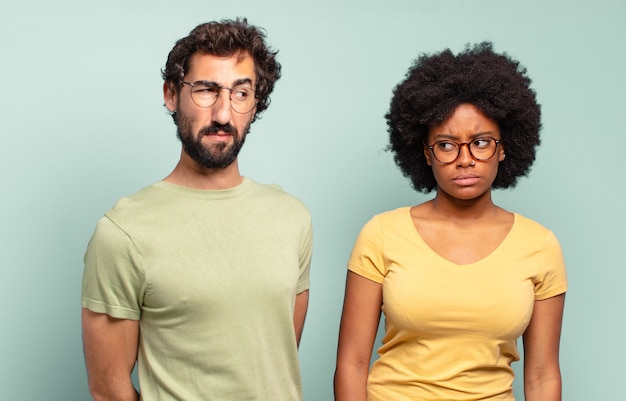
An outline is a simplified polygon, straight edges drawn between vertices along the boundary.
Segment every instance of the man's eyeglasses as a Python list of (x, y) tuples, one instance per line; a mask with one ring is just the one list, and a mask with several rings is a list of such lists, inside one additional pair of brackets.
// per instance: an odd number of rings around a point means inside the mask
[(487, 160), (493, 157), (496, 152), (497, 147), (501, 140), (486, 136), (477, 138), (469, 142), (460, 143), (455, 141), (447, 140), (438, 141), (431, 145), (427, 146), (431, 151), (436, 160), (443, 164), (449, 164), (457, 160), (460, 154), (460, 150), (463, 145), (467, 146), (471, 156), (476, 160), (483, 161)]
[(250, 112), (256, 106), (258, 99), (255, 94), (255, 90), (246, 85), (240, 85), (230, 88), (224, 87), (208, 81), (196, 81), (192, 83), (184, 81), (180, 81), (183, 84), (189, 85), (191, 90), (191, 98), (196, 105), (203, 108), (207, 108), (213, 106), (217, 101), (222, 90), (227, 90), (229, 94), (231, 106), (234, 111), (238, 113), (243, 114)]

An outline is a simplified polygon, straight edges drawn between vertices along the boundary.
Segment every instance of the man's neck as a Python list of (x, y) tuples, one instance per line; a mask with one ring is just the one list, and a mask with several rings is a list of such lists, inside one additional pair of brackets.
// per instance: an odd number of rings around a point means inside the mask
[(207, 169), (188, 159), (182, 157), (174, 169), (164, 180), (166, 182), (195, 189), (208, 190), (220, 190), (233, 188), (239, 185), (243, 182), (243, 178), (239, 172), (237, 159), (230, 165), (222, 169)]

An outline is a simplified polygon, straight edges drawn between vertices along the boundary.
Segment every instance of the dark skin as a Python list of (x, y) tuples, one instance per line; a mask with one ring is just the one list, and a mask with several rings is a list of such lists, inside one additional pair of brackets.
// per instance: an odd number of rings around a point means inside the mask
[[(424, 147), (424, 153), (437, 181), (437, 191), (434, 199), (411, 208), (411, 215), (416, 228), (423, 240), (440, 256), (458, 265), (472, 264), (488, 256), (501, 244), (513, 226), (514, 215), (494, 204), (491, 195), (491, 187), (497, 173), (499, 162), (505, 159), (505, 149), (499, 144), (494, 156), (487, 160), (475, 160), (466, 146), (461, 146), (458, 158), (452, 163), (444, 164), (437, 161), (428, 147)], [(340, 329), (335, 386), (335, 401), (367, 401), (366, 386), (372, 347), (376, 336), (382, 304), (382, 285), (348, 271), (344, 304)], [(561, 381), (558, 354), (564, 299), (564, 294), (544, 300), (535, 302), (531, 321), (524, 334), (524, 379), (525, 397), (527, 401), (561, 401)], [(484, 134), (500, 140), (498, 124), (486, 117), (473, 105), (462, 104), (442, 123), (429, 129), (428, 145), (440, 140), (452, 140), (462, 143), (468, 142)]]

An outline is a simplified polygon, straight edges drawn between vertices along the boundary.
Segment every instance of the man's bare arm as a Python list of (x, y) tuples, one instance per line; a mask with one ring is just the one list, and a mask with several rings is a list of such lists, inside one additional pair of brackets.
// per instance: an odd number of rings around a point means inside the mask
[(296, 295), (296, 298), (294, 314), (294, 328), (296, 336), (297, 344), (299, 346), (308, 307), (309, 293), (308, 289)]
[(134, 320), (117, 319), (105, 314), (93, 312), (83, 307), (82, 314), (82, 321), (84, 350), (89, 382), (89, 390), (95, 401), (139, 401), (139, 396), (131, 381), (131, 374), (135, 364), (137, 356), (139, 329), (139, 322)]

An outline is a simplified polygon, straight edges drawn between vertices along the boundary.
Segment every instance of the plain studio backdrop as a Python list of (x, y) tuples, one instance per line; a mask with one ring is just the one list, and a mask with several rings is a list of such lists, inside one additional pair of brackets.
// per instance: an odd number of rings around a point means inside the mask
[[(456, 53), (467, 44), (491, 39), (497, 51), (506, 51), (528, 68), (543, 112), (542, 142), (532, 173), (513, 190), (494, 192), (496, 203), (538, 221), (553, 230), (560, 239), (567, 264), (569, 281), (561, 347), (564, 400), (623, 400), (625, 345), (623, 340), (626, 272), (623, 254), (626, 220), (624, 209), (626, 98), (626, 0), (586, 1), (416, 0), (216, 1), (46, 1), (0, 0), (0, 23), (2, 95), (0, 99), (0, 171), (2, 175), (0, 205), (0, 303), (2, 310), (0, 342), (0, 400), (89, 400), (80, 329), (80, 292), (84, 251), (99, 217), (118, 199), (166, 176), (178, 160), (180, 148), (172, 121), (163, 106), (160, 71), (173, 44), (200, 22), (242, 16), (267, 30), (268, 42), (277, 49), (284, 70), (267, 111), (253, 126), (240, 158), (242, 174), (264, 183), (276, 182), (310, 206), (314, 222), (315, 245), (312, 265), (310, 306), (300, 349), (305, 401), (332, 401), (332, 381), (348, 254), (361, 227), (375, 213), (430, 199), (412, 190), (386, 150), (387, 138), (385, 119), (392, 91), (419, 53), (450, 48)], [(522, 401), (521, 362), (515, 364), (517, 398)]]

